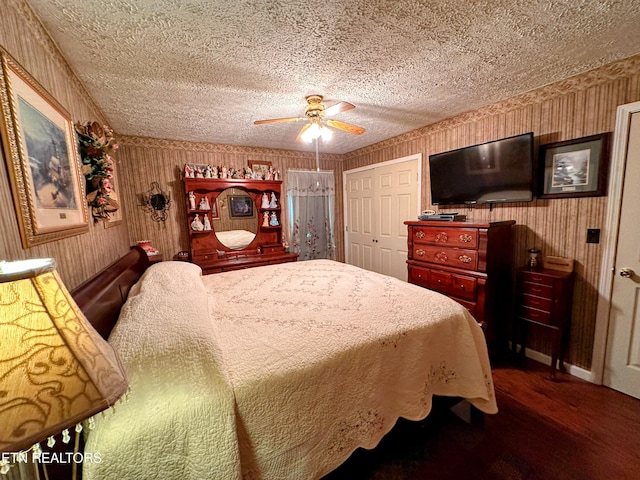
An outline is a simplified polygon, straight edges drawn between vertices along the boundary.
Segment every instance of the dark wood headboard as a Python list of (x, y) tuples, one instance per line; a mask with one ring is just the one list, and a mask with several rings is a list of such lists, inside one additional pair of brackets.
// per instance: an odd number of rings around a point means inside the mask
[(122, 306), (125, 302), (130, 289), (139, 279), (149, 265), (149, 260), (144, 250), (134, 245), (128, 253), (80, 285), (71, 292), (73, 298), (86, 317), (103, 338), (107, 339), (116, 322)]

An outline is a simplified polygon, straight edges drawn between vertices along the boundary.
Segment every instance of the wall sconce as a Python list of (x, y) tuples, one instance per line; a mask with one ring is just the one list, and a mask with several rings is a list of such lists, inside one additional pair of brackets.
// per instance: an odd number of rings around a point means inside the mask
[(152, 182), (150, 190), (142, 194), (141, 193), (142, 201), (141, 205), (145, 212), (150, 213), (152, 220), (165, 223), (171, 203), (170, 193), (162, 190), (157, 182)]
[[(128, 389), (126, 374), (114, 350), (94, 329), (77, 306), (56, 272), (53, 258), (10, 262), (0, 260), (0, 453), (16, 453), (28, 449), (37, 452), (36, 444), (60, 432), (68, 439), (68, 429), (114, 404)], [(9, 465), (5, 463), (0, 466), (1, 473), (7, 473)], [(76, 438), (80, 430), (76, 426)]]

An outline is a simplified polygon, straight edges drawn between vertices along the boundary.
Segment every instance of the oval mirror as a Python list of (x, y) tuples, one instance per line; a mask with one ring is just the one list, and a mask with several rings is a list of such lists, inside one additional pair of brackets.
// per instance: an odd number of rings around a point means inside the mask
[(217, 215), (213, 218), (212, 225), (214, 231), (220, 243), (230, 250), (241, 250), (247, 248), (254, 239), (258, 228), (258, 222), (255, 204), (252, 197), (242, 188), (235, 187), (229, 188), (220, 193), (216, 200), (216, 205), (213, 209)]

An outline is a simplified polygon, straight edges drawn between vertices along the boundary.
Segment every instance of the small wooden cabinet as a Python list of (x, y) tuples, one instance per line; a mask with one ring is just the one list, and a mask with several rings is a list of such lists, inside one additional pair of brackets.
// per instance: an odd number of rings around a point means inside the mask
[(509, 333), (507, 320), (512, 313), (512, 280), (513, 276), (512, 259), (512, 226), (516, 221), (480, 223), (437, 221), (409, 221), (404, 223), (408, 226), (408, 282), (443, 293), (466, 307), (484, 329), (491, 354), (495, 355), (507, 351)]
[(532, 326), (543, 329), (552, 335), (551, 378), (555, 377), (556, 365), (559, 359), (560, 370), (564, 372), (564, 357), (567, 341), (568, 328), (570, 324), (573, 292), (573, 272), (569, 272), (547, 269), (532, 270), (527, 268), (522, 268), (517, 271), (517, 290), (516, 319), (521, 357), (525, 354), (527, 331), (527, 326)]
[[(207, 178), (184, 178), (190, 261), (199, 265), (205, 274), (296, 261), (298, 254), (286, 252), (282, 244), (281, 191), (281, 181)], [(263, 207), (262, 200), (265, 193), (269, 199), (273, 195), (277, 201), (275, 206)], [(192, 226), (197, 214), (199, 221), (212, 227), (198, 230)], [(204, 197), (210, 208), (200, 208)], [(276, 220), (269, 224), (272, 217)], [(265, 213), (267, 217), (266, 224), (264, 217)]]

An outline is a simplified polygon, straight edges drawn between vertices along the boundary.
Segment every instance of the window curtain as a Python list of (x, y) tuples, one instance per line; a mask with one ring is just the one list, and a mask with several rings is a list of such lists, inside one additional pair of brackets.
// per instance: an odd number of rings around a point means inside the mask
[(299, 260), (323, 259), (335, 259), (334, 221), (335, 213), (335, 180), (333, 171), (288, 170), (286, 184), (289, 232), (288, 232), (290, 251), (294, 252), (299, 254)]

